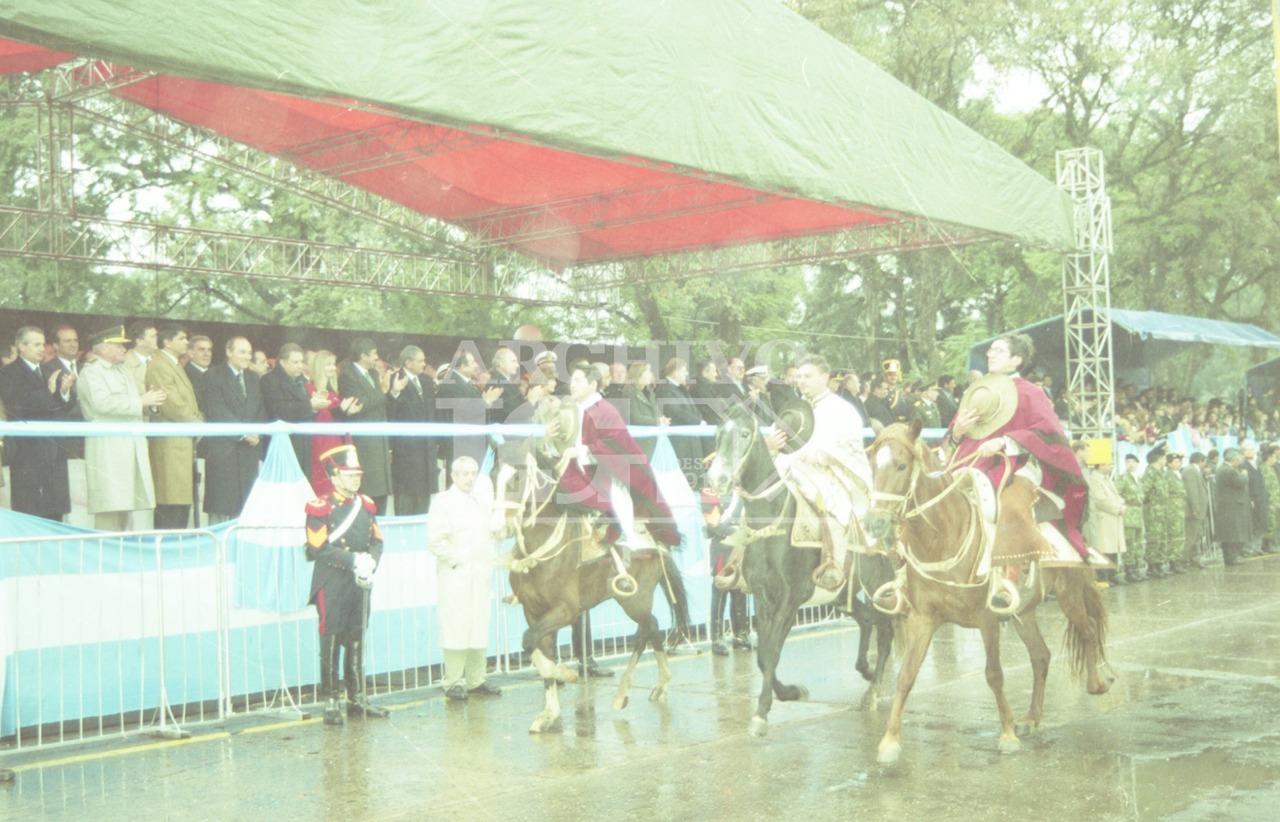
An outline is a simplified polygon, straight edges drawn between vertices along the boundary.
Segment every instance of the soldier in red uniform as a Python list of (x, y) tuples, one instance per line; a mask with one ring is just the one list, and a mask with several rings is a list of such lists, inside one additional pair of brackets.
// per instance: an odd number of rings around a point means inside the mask
[(368, 599), (373, 575), (382, 554), (383, 541), (376, 519), (376, 504), (359, 490), (363, 474), (354, 446), (347, 444), (326, 451), (319, 458), (334, 487), (332, 494), (309, 502), (306, 509), (307, 559), (315, 563), (309, 603), (316, 606), (319, 618), (321, 693), (326, 702), (324, 722), (331, 725), (343, 725), (337, 663), (341, 652), (348, 700), (348, 716), (386, 718), (389, 712), (368, 703), (363, 668), (363, 635), (368, 623)]

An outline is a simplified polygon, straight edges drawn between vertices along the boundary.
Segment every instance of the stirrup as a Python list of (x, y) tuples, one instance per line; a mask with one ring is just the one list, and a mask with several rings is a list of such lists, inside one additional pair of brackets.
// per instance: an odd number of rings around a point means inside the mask
[(1001, 575), (998, 582), (993, 582), (988, 594), (987, 601), (987, 608), (999, 616), (1011, 616), (1016, 614), (1020, 608), (1021, 598), (1017, 585)]
[(638, 592), (638, 584), (634, 577), (628, 573), (622, 572), (612, 578), (609, 583), (610, 590), (615, 597), (622, 598), (626, 598), (632, 596)]
[(880, 585), (871, 597), (871, 604), (877, 610), (887, 615), (894, 616), (900, 615), (906, 611), (907, 601), (902, 589), (901, 581), (895, 579)]
[(839, 569), (835, 562), (828, 559), (814, 569), (811, 575), (811, 580), (815, 586), (830, 591), (838, 591), (844, 582)]
[(721, 572), (713, 577), (713, 583), (715, 588), (720, 591), (731, 591), (737, 587), (740, 581), (741, 573), (739, 566), (735, 565), (726, 565)]

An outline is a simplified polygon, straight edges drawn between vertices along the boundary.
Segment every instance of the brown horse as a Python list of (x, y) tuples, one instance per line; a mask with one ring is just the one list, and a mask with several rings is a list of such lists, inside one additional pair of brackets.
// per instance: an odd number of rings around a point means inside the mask
[(671, 675), (664, 647), (664, 635), (653, 613), (653, 593), (660, 585), (675, 613), (678, 630), (688, 633), (687, 597), (678, 565), (666, 550), (634, 550), (628, 570), (635, 587), (617, 585), (618, 572), (607, 552), (583, 564), (584, 551), (599, 554), (599, 535), (582, 513), (563, 506), (557, 499), (555, 480), (522, 451), (527, 457), (500, 466), (497, 499), (505, 511), (505, 525), (517, 537), (511, 563), (510, 584), (529, 624), (521, 642), (544, 682), (545, 706), (529, 729), (534, 734), (555, 728), (560, 718), (558, 684), (577, 681), (576, 672), (555, 662), (554, 644), (557, 631), (572, 624), (583, 612), (612, 597), (638, 626), (633, 639), (633, 650), (612, 702), (616, 710), (627, 707), (635, 666), (646, 647), (652, 647), (658, 664), (658, 682), (649, 695), (651, 701), (665, 700)]
[[(980, 630), (986, 651), (986, 680), (996, 698), (1001, 724), (999, 751), (1012, 752), (1020, 747), (1013, 715), (1004, 694), (999, 651), (1000, 617), (988, 607), (988, 583), (981, 572), (974, 506), (961, 494), (953, 493), (955, 478), (941, 470), (930, 449), (920, 439), (920, 425), (891, 424), (868, 449), (873, 461), (876, 505), (866, 518), (867, 532), (884, 540), (896, 531), (897, 543), (893, 550), (906, 575), (899, 593), (907, 614), (897, 629), (904, 647), (895, 696), (878, 755), (880, 763), (895, 763), (901, 752), (900, 734), (904, 706), (938, 626), (949, 623)], [(1086, 676), (1089, 694), (1105, 693), (1110, 683), (1099, 676), (1098, 665), (1103, 661), (1107, 616), (1088, 566), (1031, 570), (1041, 578), (1012, 622), (1029, 653), (1034, 677), (1030, 709), (1020, 724), (1029, 732), (1040, 724), (1050, 653), (1035, 618), (1035, 608), (1046, 592), (1053, 591), (1068, 622), (1066, 644), (1074, 674)], [(1042, 539), (1029, 515), (1036, 491), (1028, 480), (1017, 477), (1003, 495), (997, 530), (998, 545), (1011, 538), (1029, 546)]]

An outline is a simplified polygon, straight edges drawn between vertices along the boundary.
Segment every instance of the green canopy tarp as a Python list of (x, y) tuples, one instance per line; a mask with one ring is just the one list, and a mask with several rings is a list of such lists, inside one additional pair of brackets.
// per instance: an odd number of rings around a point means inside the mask
[(164, 0), (2, 0), (0, 34), (15, 48), (34, 46), (98, 58), (158, 74), (115, 93), (183, 120), (201, 125), (550, 259), (571, 263), (786, 237), (922, 218), (1063, 250), (1072, 244), (1070, 201), (1051, 182), (774, 0), (699, 0), (681, 3), (477, 0), (307, 0), (208, 0), (198, 3)]

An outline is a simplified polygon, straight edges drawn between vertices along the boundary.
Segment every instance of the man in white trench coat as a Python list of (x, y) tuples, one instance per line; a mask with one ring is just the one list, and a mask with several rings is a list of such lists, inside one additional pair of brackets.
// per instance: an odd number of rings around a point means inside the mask
[[(86, 438), (85, 453), (88, 511), (95, 517), (95, 529), (108, 531), (128, 531), (132, 512), (154, 510), (155, 498), (146, 438), (138, 436)], [(145, 407), (161, 405), (167, 397), (162, 390), (154, 389), (140, 394), (132, 376), (123, 366), (126, 336), (121, 326), (113, 326), (94, 335), (90, 340), (98, 359), (81, 370), (77, 385), (83, 418), (90, 422), (143, 422)]]
[(472, 457), (460, 457), (451, 464), (452, 486), (432, 498), (428, 518), (429, 548), (437, 556), (437, 614), (444, 657), (443, 689), (450, 700), (466, 700), (469, 695), (497, 696), (501, 689), (484, 681), (491, 605), (490, 599), (494, 554), (493, 538), (490, 531), (494, 492), (488, 477), (479, 477), (479, 467)]

